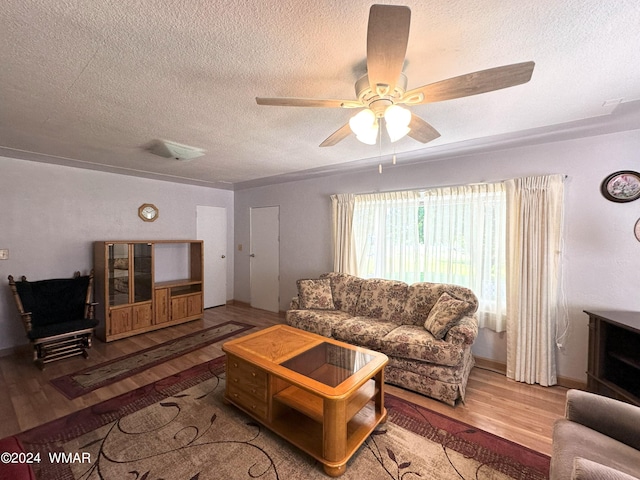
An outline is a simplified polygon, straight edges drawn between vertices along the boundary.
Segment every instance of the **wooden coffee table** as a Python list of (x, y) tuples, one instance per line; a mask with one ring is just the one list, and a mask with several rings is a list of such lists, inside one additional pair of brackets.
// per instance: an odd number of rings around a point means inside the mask
[(389, 362), (386, 355), (313, 334), (285, 325), (277, 325), (225, 343), (222, 348), (227, 353), (225, 401), (236, 406), (291, 443), (323, 463), (325, 472), (334, 478), (345, 472), (347, 462), (378, 424), (386, 421), (387, 412), (384, 406), (384, 366)]

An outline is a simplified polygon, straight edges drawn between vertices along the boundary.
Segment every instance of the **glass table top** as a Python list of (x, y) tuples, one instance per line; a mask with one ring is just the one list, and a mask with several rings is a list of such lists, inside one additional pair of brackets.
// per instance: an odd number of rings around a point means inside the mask
[(337, 386), (374, 359), (374, 356), (349, 348), (344, 347), (324, 342), (312, 348), (281, 363), (281, 366), (332, 387)]

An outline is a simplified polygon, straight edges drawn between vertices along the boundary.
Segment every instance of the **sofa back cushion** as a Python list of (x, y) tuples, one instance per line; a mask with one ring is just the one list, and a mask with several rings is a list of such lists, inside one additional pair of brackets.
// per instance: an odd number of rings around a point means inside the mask
[(331, 272), (320, 275), (320, 278), (327, 278), (330, 280), (334, 305), (336, 309), (355, 315), (355, 313), (363, 279), (349, 274), (335, 272)]
[(445, 292), (441, 295), (436, 303), (429, 313), (425, 322), (424, 327), (438, 340), (442, 340), (451, 327), (457, 323), (473, 307), (467, 302), (454, 297)]
[(331, 284), (329, 279), (302, 279), (297, 281), (299, 308), (304, 309), (334, 310), (335, 309), (332, 295)]
[(478, 301), (476, 296), (470, 289), (458, 285), (424, 282), (411, 284), (408, 289), (408, 294), (403, 316), (403, 323), (423, 326), (428, 318), (429, 314), (436, 303), (443, 293), (447, 293), (454, 298), (465, 301), (469, 304), (469, 310), (463, 315), (470, 315), (476, 311), (478, 307)]
[(409, 286), (405, 283), (400, 281), (380, 279), (367, 279), (362, 282), (360, 294), (355, 315), (386, 320), (400, 324), (402, 323), (404, 309)]

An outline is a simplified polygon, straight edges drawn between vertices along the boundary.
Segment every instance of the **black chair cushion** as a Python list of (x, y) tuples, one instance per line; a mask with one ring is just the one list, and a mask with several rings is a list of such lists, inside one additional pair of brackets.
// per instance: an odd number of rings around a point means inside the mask
[(27, 335), (30, 340), (35, 340), (47, 337), (74, 332), (90, 328), (95, 328), (98, 324), (98, 320), (92, 319), (82, 319), (80, 320), (76, 320), (34, 327)]
[(31, 282), (27, 281), (16, 282), (16, 287), (24, 308), (24, 312), (31, 312), (31, 318), (33, 329), (50, 325), (62, 324), (71, 321), (84, 319), (86, 298), (90, 277), (86, 275), (71, 279), (54, 279)]

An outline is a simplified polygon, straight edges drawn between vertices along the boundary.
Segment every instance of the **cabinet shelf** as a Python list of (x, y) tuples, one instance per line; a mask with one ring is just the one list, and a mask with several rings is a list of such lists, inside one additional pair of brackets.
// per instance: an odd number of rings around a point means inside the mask
[(601, 311), (593, 312), (585, 311), (589, 316), (589, 355), (587, 376), (588, 380), (588, 389), (593, 392), (632, 403), (640, 406), (640, 312), (608, 311)]
[(202, 285), (202, 280), (181, 279), (183, 280), (173, 280), (169, 281), (157, 282), (154, 284), (155, 288), (170, 288), (186, 286), (191, 285)]
[(633, 357), (619, 352), (611, 351), (607, 353), (610, 357), (620, 362), (637, 370), (640, 372), (640, 357)]

